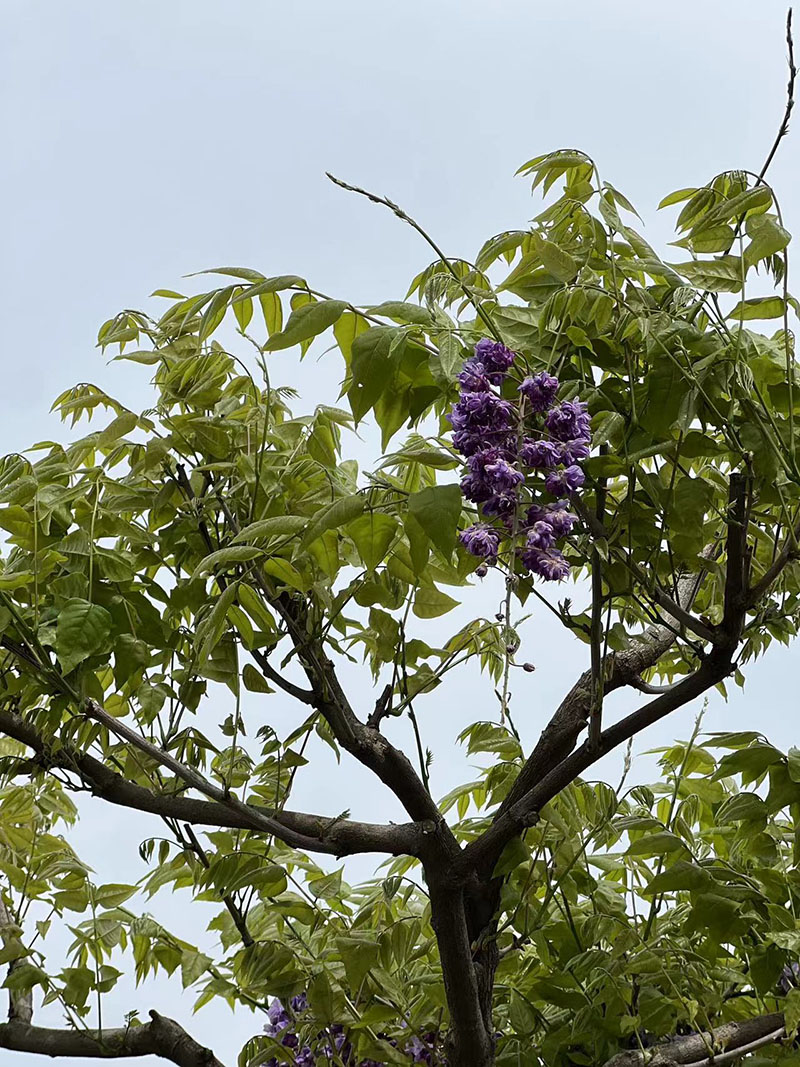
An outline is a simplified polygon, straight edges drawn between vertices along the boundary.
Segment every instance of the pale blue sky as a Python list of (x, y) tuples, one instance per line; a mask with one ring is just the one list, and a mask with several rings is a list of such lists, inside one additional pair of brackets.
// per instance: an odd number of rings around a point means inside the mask
[[(449, 253), (471, 255), (489, 234), (524, 224), (534, 212), (526, 182), (512, 174), (531, 155), (564, 146), (582, 147), (639, 208), (652, 244), (670, 240), (669, 217), (654, 212), (661, 195), (731, 167), (758, 169), (770, 145), (784, 104), (783, 0), (673, 0), (669, 3), (565, 0), (559, 5), (528, 0), (411, 0), (401, 3), (243, 0), (118, 0), (111, 2), (5, 0), (0, 59), (5, 256), (0, 270), (8, 389), (0, 430), (0, 452), (64, 433), (47, 410), (56, 394), (77, 381), (95, 381), (133, 406), (147, 404), (146, 375), (120, 364), (108, 367), (93, 345), (98, 325), (123, 306), (141, 306), (157, 287), (181, 288), (183, 273), (225, 263), (306, 275), (315, 287), (359, 302), (401, 297), (428, 255), (416, 236), (388, 214), (329, 185), (324, 170), (389, 195), (432, 230)], [(777, 651), (754, 670), (744, 698), (712, 701), (707, 727), (720, 730), (754, 722), (783, 746), (797, 742), (789, 653)], [(528, 655), (539, 667), (516, 695), (518, 722), (529, 740), (585, 662), (585, 650), (538, 616), (528, 629)], [(441, 793), (467, 774), (452, 739), (469, 717), (490, 713), (491, 688), (471, 675), (433, 696), (424, 729), (437, 754), (435, 783)], [(110, 997), (107, 1014), (152, 1006), (181, 1018), (229, 1064), (255, 1024), (214, 1008), (191, 1020), (188, 1001), (173, 982)], [(134, 843), (156, 828), (106, 808), (102, 824), (86, 822), (79, 836), (86, 856), (106, 881), (140, 876)], [(362, 773), (329, 765), (303, 784), (297, 804), (335, 814), (345, 805), (374, 817), (396, 817), (396, 809)], [(300, 387), (308, 404), (330, 397), (339, 368), (324, 359), (297, 367), (291, 356), (275, 356), (275, 378)], [(800, 140), (787, 140), (771, 172), (790, 230), (800, 220)], [(649, 734), (640, 749), (688, 734), (696, 709), (687, 709)], [(183, 898), (168, 898), (155, 909), (184, 934), (191, 934)], [(52, 1061), (5, 1053), (4, 1063), (41, 1067)], [(355, 696), (372, 697), (363, 675), (350, 673)], [(474, 601), (488, 610), (497, 590), (482, 590)], [(281, 706), (276, 724), (288, 730), (294, 711)]]

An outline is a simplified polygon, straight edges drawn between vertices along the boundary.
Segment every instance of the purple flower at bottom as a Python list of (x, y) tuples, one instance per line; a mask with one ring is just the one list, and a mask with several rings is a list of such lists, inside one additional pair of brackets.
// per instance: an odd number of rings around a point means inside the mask
[(560, 441), (569, 442), (579, 438), (589, 438), (590, 419), (586, 409), (586, 403), (579, 400), (573, 401), (564, 401), (549, 411), (546, 418), (546, 425), (552, 436)]
[(474, 355), (484, 366), (487, 372), (497, 377), (502, 378), (514, 362), (517, 355), (500, 342), (495, 341), (490, 338), (483, 338), (475, 345)]
[(551, 524), (543, 518), (534, 523), (527, 532), (526, 548), (537, 550), (547, 550), (553, 545), (556, 539), (556, 535)]
[(558, 549), (552, 548), (548, 550), (528, 549), (522, 554), (522, 561), (529, 569), (547, 581), (562, 581), (569, 573), (569, 564)]
[(316, 1061), (314, 1054), (309, 1046), (305, 1045), (299, 1052), (295, 1054), (295, 1067), (315, 1067)]
[(525, 378), (519, 388), (519, 392), (529, 400), (533, 412), (545, 412), (554, 401), (559, 385), (558, 379), (544, 371)]
[(570, 494), (575, 492), (584, 484), (585, 476), (581, 468), (576, 465), (572, 465), (561, 471), (550, 472), (545, 480), (545, 486), (548, 492), (555, 496), (561, 496), (566, 493)]
[(552, 469), (561, 463), (563, 450), (557, 445), (552, 442), (545, 440), (526, 439), (522, 445), (519, 452), (520, 458), (525, 465), (533, 468)]
[(410, 1041), (406, 1045), (404, 1051), (412, 1056), (413, 1063), (423, 1063), (430, 1064), (432, 1056), (431, 1050), (427, 1044), (421, 1040), (417, 1036), (413, 1036)]
[(459, 539), (468, 553), (481, 558), (496, 558), (499, 545), (499, 532), (485, 523), (476, 523), (459, 534)]

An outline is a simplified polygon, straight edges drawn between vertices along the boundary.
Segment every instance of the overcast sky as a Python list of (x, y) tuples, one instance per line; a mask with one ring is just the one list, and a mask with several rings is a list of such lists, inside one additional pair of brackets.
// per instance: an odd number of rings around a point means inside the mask
[[(406, 0), (402, 3), (241, 0), (4, 1), (0, 53), (4, 259), (1, 266), (5, 382), (0, 452), (65, 434), (48, 409), (57, 393), (78, 381), (95, 381), (133, 407), (148, 405), (147, 375), (125, 365), (108, 366), (93, 345), (99, 324), (123, 307), (141, 307), (155, 287), (182, 288), (184, 273), (222, 264), (250, 265), (270, 274), (300, 272), (318, 289), (359, 302), (399, 298), (428, 257), (417, 236), (390, 215), (326, 182), (325, 170), (393, 197), (432, 231), (448, 253), (471, 256), (488, 235), (525, 224), (534, 211), (526, 181), (512, 176), (524, 159), (560, 147), (581, 147), (640, 209), (651, 244), (669, 241), (671, 215), (654, 211), (663, 194), (733, 167), (760, 169), (784, 109), (784, 0), (672, 0), (664, 4), (587, 0)], [(751, 672), (744, 697), (712, 698), (706, 727), (724, 729), (756, 724), (783, 747), (797, 742), (795, 651), (776, 650)], [(538, 666), (515, 694), (519, 724), (529, 742), (585, 662), (585, 650), (539, 615), (527, 627), (526, 656)], [(434, 783), (440, 794), (468, 775), (452, 738), (468, 720), (492, 713), (490, 685), (471, 674), (432, 697), (423, 726), (437, 756)], [(257, 1022), (214, 1007), (190, 1019), (190, 1001), (173, 982), (113, 994), (106, 1015), (154, 1006), (178, 1017), (230, 1063)], [(80, 845), (102, 881), (135, 879), (144, 871), (134, 852), (139, 838), (159, 828), (108, 809), (81, 828)], [(322, 772), (302, 781), (297, 805), (335, 815), (345, 804), (357, 815), (396, 817), (396, 807), (359, 771), (326, 763)], [(297, 367), (290, 355), (276, 354), (274, 379), (300, 387), (307, 405), (330, 398), (339, 374), (334, 355)], [(800, 219), (800, 139), (786, 141), (771, 171), (790, 230)], [(641, 741), (641, 750), (689, 733), (696, 709), (684, 709)], [(183, 899), (170, 897), (153, 908), (181, 933), (192, 936)], [(489, 607), (500, 589), (483, 588), (459, 618)], [(375, 699), (362, 672), (349, 672), (356, 701)], [(50, 1059), (5, 1053), (3, 1063), (43, 1067)], [(296, 719), (294, 710), (280, 705), (273, 721), (285, 733)], [(457, 628), (449, 616), (427, 628), (439, 636)]]

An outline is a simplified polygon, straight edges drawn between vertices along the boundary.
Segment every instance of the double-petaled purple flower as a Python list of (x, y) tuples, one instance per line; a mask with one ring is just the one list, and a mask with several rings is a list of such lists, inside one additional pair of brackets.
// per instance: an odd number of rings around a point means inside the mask
[(483, 363), (475, 357), (467, 359), (462, 370), (458, 376), (458, 380), (462, 391), (490, 391), (492, 383), (489, 378), (487, 369)]
[(464, 496), (476, 503), (485, 503), (498, 494), (502, 494), (512, 490), (524, 480), (524, 475), (508, 463), (509, 451), (504, 448), (495, 447), (482, 449), (468, 457), (468, 472), (461, 481), (461, 489)]
[(526, 438), (520, 448), (519, 453), (520, 460), (527, 466), (534, 469), (552, 469), (558, 466), (563, 460), (563, 447), (551, 441), (544, 439), (538, 439)]
[(590, 419), (584, 402), (579, 400), (562, 402), (548, 411), (545, 420), (546, 426), (553, 438), (563, 442), (571, 442), (577, 439), (587, 440), (590, 435)]
[(578, 465), (574, 464), (562, 470), (549, 472), (545, 480), (545, 486), (548, 492), (555, 496), (561, 496), (575, 493), (584, 484), (585, 478), (583, 470)]
[(526, 547), (521, 556), (523, 563), (533, 572), (548, 581), (561, 581), (569, 575), (569, 564), (559, 549), (551, 548), (544, 550)]
[(476, 345), (474, 351), (475, 359), (482, 364), (492, 383), (497, 385), (501, 384), (508, 371), (515, 361), (516, 354), (500, 342), (495, 341), (490, 338), (483, 338)]
[(541, 413), (547, 411), (554, 401), (559, 385), (558, 379), (545, 371), (542, 371), (534, 376), (530, 376), (525, 378), (519, 388), (519, 392), (527, 399), (531, 410), (536, 413)]
[(291, 1020), (290, 1016), (279, 999), (275, 998), (271, 1003), (268, 1009), (268, 1022), (264, 1028), (265, 1032), (271, 1037), (275, 1037), (291, 1025)]
[(462, 544), (469, 553), (480, 558), (495, 560), (499, 549), (500, 533), (497, 529), (479, 521), (459, 534), (459, 538)]
[(493, 446), (512, 446), (516, 432), (516, 411), (513, 404), (491, 391), (471, 391), (463, 392), (461, 397), (448, 416), (454, 430), (453, 441), (455, 447), (465, 456), (474, 455), (477, 451)]
[(546, 519), (540, 519), (535, 522), (527, 529), (526, 544), (526, 550), (546, 550), (552, 547), (556, 540), (557, 536), (553, 527)]

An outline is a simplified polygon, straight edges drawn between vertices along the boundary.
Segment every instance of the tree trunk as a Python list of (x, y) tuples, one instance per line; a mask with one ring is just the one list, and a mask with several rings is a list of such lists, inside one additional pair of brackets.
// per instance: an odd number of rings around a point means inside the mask
[(480, 882), (476, 877), (465, 882), (463, 875), (455, 872), (451, 856), (440, 856), (424, 865), (430, 894), (432, 923), (437, 939), (450, 1021), (446, 1053), (449, 1067), (493, 1067), (495, 1060), (495, 1045), (492, 1006), (494, 979), (499, 953), (494, 937), (499, 896), (494, 882)]

